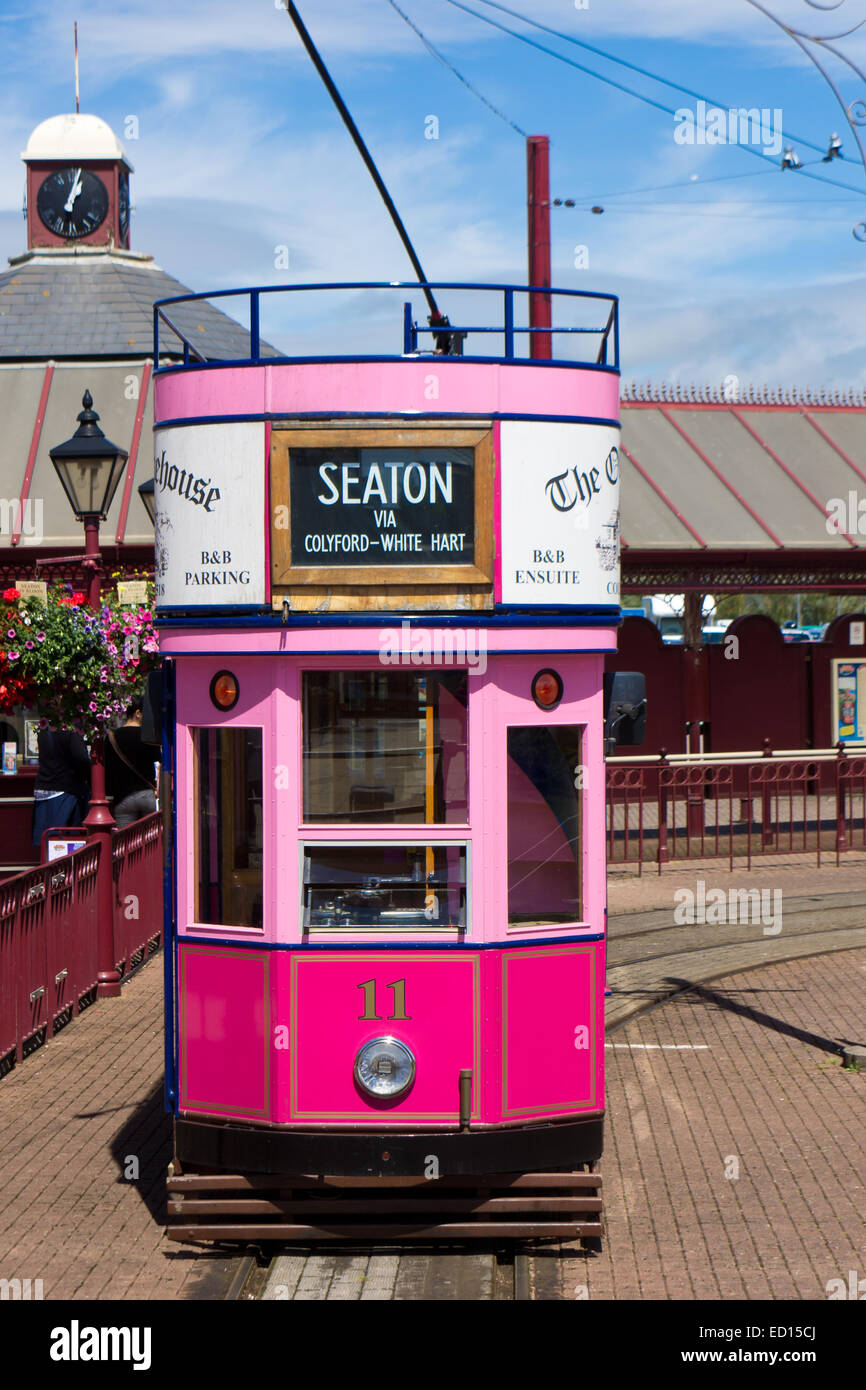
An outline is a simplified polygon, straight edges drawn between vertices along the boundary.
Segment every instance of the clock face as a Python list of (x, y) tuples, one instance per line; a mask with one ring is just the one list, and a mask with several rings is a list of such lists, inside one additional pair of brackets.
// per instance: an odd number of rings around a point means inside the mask
[(37, 194), (37, 211), (44, 225), (56, 235), (69, 239), (81, 238), (95, 231), (105, 219), (108, 211), (108, 195), (106, 187), (96, 175), (77, 165), (52, 172), (42, 183)]
[(130, 208), (129, 195), (129, 177), (121, 176), (119, 183), (119, 196), (118, 223), (121, 241), (128, 245)]

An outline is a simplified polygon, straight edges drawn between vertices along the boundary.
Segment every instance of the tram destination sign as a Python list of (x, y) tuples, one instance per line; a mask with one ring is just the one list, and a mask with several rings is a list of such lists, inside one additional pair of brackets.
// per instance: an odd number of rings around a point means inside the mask
[(414, 445), (395, 447), (292, 447), (289, 451), (289, 475), (291, 562), (294, 567), (321, 567), (474, 565), (475, 559), (475, 492), (474, 451), (471, 447)]

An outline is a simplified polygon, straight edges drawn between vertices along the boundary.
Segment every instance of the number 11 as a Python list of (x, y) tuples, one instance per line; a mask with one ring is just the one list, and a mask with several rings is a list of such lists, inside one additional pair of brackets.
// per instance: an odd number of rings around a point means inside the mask
[[(376, 979), (370, 979), (355, 986), (364, 991), (364, 1012), (358, 1018), (362, 1021), (379, 1021), (383, 1017), (376, 1012)], [(388, 1021), (403, 1021), (410, 1019), (405, 1010), (405, 978), (390, 983), (385, 986), (393, 992), (393, 1012), (388, 1017)]]

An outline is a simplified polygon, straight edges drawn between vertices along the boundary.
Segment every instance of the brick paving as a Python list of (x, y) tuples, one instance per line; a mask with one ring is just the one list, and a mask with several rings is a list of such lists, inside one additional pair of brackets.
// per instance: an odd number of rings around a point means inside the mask
[(663, 866), (660, 874), (655, 864), (644, 864), (642, 874), (638, 874), (636, 865), (608, 865), (608, 907), (611, 916), (674, 906), (674, 890), (684, 887), (694, 889), (695, 881), (701, 878), (707, 887), (781, 889), (785, 897), (833, 894), (848, 892), (866, 893), (866, 852), (853, 850), (841, 855), (838, 869), (835, 864), (835, 853), (824, 855), (821, 867), (817, 867), (814, 854), (787, 854), (755, 859), (752, 870), (747, 869), (745, 859), (735, 859), (733, 871), (729, 872), (727, 859), (707, 858)]
[[(818, 875), (800, 862), (772, 869), (788, 873), (784, 929), (778, 938), (750, 937), (734, 924), (721, 928), (672, 926), (672, 888), (693, 885), (699, 865), (663, 877), (664, 889), (624, 888), (611, 921), (611, 995), (608, 1005), (608, 1085), (607, 1147), (603, 1164), (608, 1232), (601, 1255), (587, 1255), (575, 1248), (536, 1254), (529, 1263), (532, 1292), (537, 1299), (824, 1298), (828, 1279), (866, 1276), (864, 1161), (866, 1075), (842, 1071), (836, 1049), (840, 1041), (866, 1041), (866, 899), (853, 864), (850, 876)], [(162, 1108), (162, 967), (157, 957), (126, 985), (121, 1000), (102, 1001), (0, 1082), (0, 1278), (42, 1279), (45, 1299), (202, 1299), (223, 1297), (239, 1261), (205, 1247), (168, 1242), (164, 1236), (164, 1177), (170, 1154), (170, 1126)], [(504, 1278), (493, 1256), (443, 1254), (428, 1262), (416, 1251), (405, 1255), (320, 1255), (286, 1268), (281, 1297), (347, 1299), (502, 1298)], [(630, 1022), (630, 1014), (684, 984), (694, 986)], [(699, 1044), (704, 1050), (672, 1050), (671, 1044)], [(611, 908), (620, 891), (612, 875)]]
[[(866, 1274), (866, 1074), (843, 1070), (836, 1049), (840, 1043), (866, 1037), (866, 948), (774, 964), (697, 987), (615, 1031), (606, 1049), (608, 1113), (603, 1171), (607, 1230), (602, 1253), (587, 1255), (574, 1246), (530, 1261), (534, 1296), (543, 1299), (826, 1299), (828, 1280)], [(671, 1044), (690, 1044), (707, 1050), (672, 1050)]]
[[(4, 1196), (0, 1227), (0, 1277), (42, 1279), (44, 1299), (184, 1299), (206, 1297), (227, 1283), (231, 1264), (223, 1254), (166, 1241), (164, 1234), (164, 1181), (171, 1150), (169, 1117), (163, 1111), (162, 959), (157, 956), (124, 986), (122, 999), (100, 1001), (0, 1082), (0, 1191)], [(138, 1176), (127, 1181), (123, 1173), (134, 1171), (137, 1160)]]

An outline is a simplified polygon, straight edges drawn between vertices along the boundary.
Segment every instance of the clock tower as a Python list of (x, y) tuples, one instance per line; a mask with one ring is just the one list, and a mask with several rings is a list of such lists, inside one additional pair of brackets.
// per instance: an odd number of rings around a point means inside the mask
[(129, 177), (133, 169), (111, 128), (99, 118), (89, 114), (70, 114), (51, 117), (35, 127), (21, 156), (27, 168), (26, 212), (29, 250), (60, 247), (73, 248), (79, 245), (104, 248), (129, 249)]

